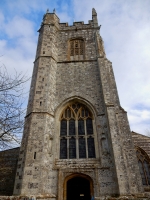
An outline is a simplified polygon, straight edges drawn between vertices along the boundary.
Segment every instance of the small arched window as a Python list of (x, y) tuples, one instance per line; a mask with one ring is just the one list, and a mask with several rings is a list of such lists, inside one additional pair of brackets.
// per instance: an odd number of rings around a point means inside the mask
[(150, 160), (148, 156), (145, 152), (145, 151), (140, 148), (137, 147), (136, 149), (136, 153), (138, 161), (138, 165), (139, 165), (140, 172), (142, 179), (143, 186), (144, 185), (150, 185)]
[(70, 40), (70, 59), (73, 60), (82, 60), (84, 57), (84, 40), (80, 39), (73, 39), (75, 40)]
[(60, 159), (66, 159), (91, 158), (95, 158), (95, 148), (94, 139), (93, 120), (92, 115), (88, 108), (84, 105), (77, 102), (69, 105), (63, 112), (61, 116), (60, 127)]

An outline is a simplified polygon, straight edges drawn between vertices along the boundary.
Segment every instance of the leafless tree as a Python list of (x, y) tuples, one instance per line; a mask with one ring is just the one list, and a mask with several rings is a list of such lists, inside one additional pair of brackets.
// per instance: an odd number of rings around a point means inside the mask
[(13, 76), (8, 74), (6, 67), (2, 66), (1, 68), (0, 66), (0, 149), (6, 149), (4, 148), (12, 147), (15, 143), (19, 144), (20, 142), (21, 134), (24, 122), (25, 109), (23, 108), (24, 103), (23, 94), (24, 84), (29, 80), (26, 76), (21, 73), (17, 73), (16, 70)]

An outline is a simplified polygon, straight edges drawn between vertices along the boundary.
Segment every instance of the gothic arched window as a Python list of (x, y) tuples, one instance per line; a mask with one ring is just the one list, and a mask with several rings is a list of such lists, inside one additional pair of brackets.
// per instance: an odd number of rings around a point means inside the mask
[(137, 147), (136, 149), (136, 153), (138, 161), (140, 172), (142, 179), (143, 186), (144, 185), (150, 185), (150, 161), (148, 156), (145, 152), (145, 151), (140, 148)]
[(93, 120), (92, 115), (88, 108), (84, 105), (76, 102), (69, 105), (63, 112), (61, 116), (60, 123), (60, 159), (90, 158), (95, 158), (95, 150), (94, 137), (93, 124)]
[(73, 59), (78, 60), (83, 59), (84, 53), (84, 40), (80, 39), (73, 39), (75, 40), (71, 40), (70, 43), (70, 58)]

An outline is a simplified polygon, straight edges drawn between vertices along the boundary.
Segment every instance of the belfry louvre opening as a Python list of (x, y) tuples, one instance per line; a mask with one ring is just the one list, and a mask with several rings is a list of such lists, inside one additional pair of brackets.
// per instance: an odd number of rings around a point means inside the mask
[(95, 152), (94, 135), (93, 122), (93, 118), (92, 114), (88, 108), (84, 105), (80, 103), (76, 102), (69, 105), (63, 112), (61, 116), (60, 127), (60, 159), (66, 159), (87, 158), (95, 158)]
[(75, 40), (71, 40), (70, 43), (70, 56), (81, 55), (85, 54), (84, 53), (84, 41), (81, 39), (77, 39)]

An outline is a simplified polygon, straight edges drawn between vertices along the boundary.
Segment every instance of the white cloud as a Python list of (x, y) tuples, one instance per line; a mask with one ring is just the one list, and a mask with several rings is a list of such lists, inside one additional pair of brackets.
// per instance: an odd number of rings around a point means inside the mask
[(24, 18), (18, 17), (20, 16), (16, 16), (7, 23), (3, 25), (4, 30), (2, 31), (6, 31), (5, 32), (9, 37), (14, 39), (16, 37), (31, 37), (35, 34), (34, 31), (33, 26), (33, 22), (30, 21)]
[[(74, 4), (75, 16), (78, 19), (87, 21), (87, 18), (91, 19), (92, 10), (93, 6), (96, 9), (99, 23), (102, 25), (100, 32), (103, 38), (106, 51), (107, 58), (112, 61), (118, 89), (121, 104), (128, 112), (129, 120), (131, 125), (131, 129), (144, 134), (146, 129), (150, 126), (150, 80), (149, 76), (150, 72), (150, 42), (149, 38), (150, 28), (150, 11), (150, 5), (148, 0), (144, 1), (145, 2), (139, 0), (135, 1), (108, 1), (108, 0), (101, 2), (98, 0), (93, 1), (89, 0), (87, 4), (87, 1), (83, 0), (82, 2), (78, 0), (74, 0)], [(137, 110), (133, 109), (137, 104), (141, 104), (147, 106), (147, 110), (144, 110), (144, 108), (137, 108)], [(83, 12), (84, 9), (87, 12)]]
[[(0, 40), (0, 55), (2, 55), (0, 58), (0, 66), (4, 65), (7, 69), (8, 73), (12, 76), (14, 76), (17, 71), (18, 75), (21, 71), (23, 76), (24, 73), (26, 77), (31, 77), (32, 74), (33, 64), (36, 48), (37, 34), (34, 30), (34, 23), (25, 18), (16, 15), (11, 19), (12, 18), (7, 19), (3, 17), (1, 22), (1, 33), (3, 37), (4, 38)], [(29, 91), (30, 82), (27, 82), (24, 92), (24, 93), (28, 93)], [(25, 95), (26, 99), (25, 101), (27, 105), (27, 102), (28, 94)]]
[[(4, 39), (0, 41), (0, 47), (1, 45), (0, 51), (0, 55), (4, 55), (1, 59), (1, 63), (4, 63), (7, 68), (9, 68), (10, 73), (12, 74), (14, 69), (25, 72), (29, 70), (27, 66), (32, 65), (32, 61), (33, 62), (36, 49), (37, 34), (35, 33), (33, 23), (26, 19), (16, 16), (13, 19), (3, 23), (3, 32), (5, 35)], [(31, 77), (31, 73), (29, 73), (30, 75)]]
[(10, 14), (17, 13), (21, 16), (25, 15), (26, 13), (29, 17), (29, 15), (35, 14), (40, 11), (45, 12), (49, 8), (51, 11), (51, 13), (53, 9), (59, 6), (60, 6), (60, 1), (58, 0), (17, 0), (13, 1), (5, 0), (6, 1), (5, 4), (7, 10), (10, 10), (8, 11), (12, 13)]
[(149, 130), (150, 132), (150, 126), (149, 122), (150, 118), (150, 112), (148, 110), (142, 109), (144, 110), (140, 110), (132, 109), (134, 110), (129, 110), (128, 114), (129, 118), (130, 124), (132, 124), (132, 125), (131, 129), (136, 132), (141, 133), (147, 134), (147, 130)]

